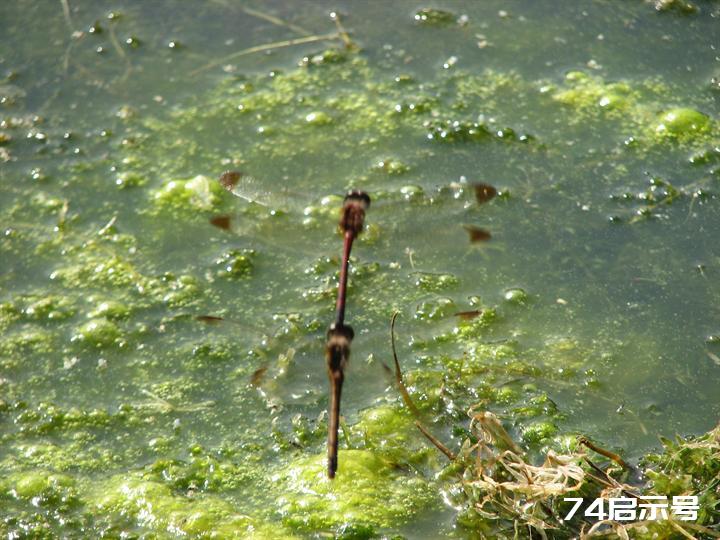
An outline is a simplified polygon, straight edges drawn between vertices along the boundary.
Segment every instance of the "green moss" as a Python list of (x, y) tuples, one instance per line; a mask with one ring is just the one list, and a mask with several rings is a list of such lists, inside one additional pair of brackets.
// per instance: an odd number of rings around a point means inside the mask
[[(497, 319), (497, 312), (492, 308), (484, 308), (479, 316), (467, 321), (460, 321), (457, 327), (449, 333), (437, 337), (436, 340), (443, 341), (450, 339), (457, 339), (463, 342), (473, 342), (484, 333), (485, 329)], [(493, 347), (484, 351), (494, 355), (497, 350)]]
[(171, 307), (175, 308), (186, 307), (190, 306), (201, 297), (203, 292), (200, 286), (199, 280), (194, 276), (186, 274), (175, 277), (173, 274), (166, 274), (161, 277), (160, 283), (153, 283), (152, 293), (154, 297)]
[(698, 11), (698, 7), (692, 2), (685, 0), (654, 0), (654, 8), (659, 12), (674, 12), (686, 15), (694, 14)]
[(339, 470), (335, 479), (331, 481), (327, 478), (325, 457), (321, 455), (295, 460), (279, 475), (286, 493), (278, 501), (278, 510), (285, 525), (302, 530), (314, 531), (341, 527), (346, 524), (376, 527), (395, 527), (411, 518), (435, 499), (432, 488), (424, 479), (411, 473), (403, 473), (394, 468), (392, 463), (367, 450), (341, 450)]

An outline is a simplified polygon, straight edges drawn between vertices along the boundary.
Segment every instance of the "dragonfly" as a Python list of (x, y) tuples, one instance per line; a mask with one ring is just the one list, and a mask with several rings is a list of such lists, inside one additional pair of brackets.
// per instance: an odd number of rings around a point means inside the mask
[[(327, 332), (325, 348), (325, 360), (330, 389), (330, 395), (328, 413), (327, 474), (331, 480), (335, 477), (338, 467), (338, 434), (340, 415), (340, 404), (346, 369), (348, 365), (354, 332), (351, 326), (345, 323), (348, 274), (352, 247), (354, 242), (363, 231), (366, 213), (370, 206), (370, 196), (363, 191), (353, 190), (346, 194), (342, 204), (338, 226), (343, 236), (343, 242), (340, 272), (335, 309), (335, 317)], [(237, 171), (226, 171), (220, 175), (219, 180), (222, 187), (234, 195), (252, 204), (257, 204), (267, 208), (272, 213), (279, 207), (280, 199), (276, 197), (254, 178)], [(494, 198), (498, 193), (493, 186), (483, 183), (470, 184), (478, 204), (483, 204)], [(491, 233), (485, 229), (472, 225), (464, 225), (471, 243), (490, 241)], [(212, 217), (209, 223), (218, 228), (224, 230), (232, 230), (232, 218), (226, 214)], [(263, 366), (253, 374), (253, 384), (257, 384), (267, 368)], [(207, 323), (219, 322), (220, 317), (203, 316), (199, 319)], [(470, 312), (462, 312), (460, 316), (467, 317)]]

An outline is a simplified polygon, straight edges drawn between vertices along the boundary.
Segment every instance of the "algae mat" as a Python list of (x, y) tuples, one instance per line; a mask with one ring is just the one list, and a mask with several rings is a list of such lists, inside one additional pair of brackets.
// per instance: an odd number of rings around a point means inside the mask
[[(424, 440), (381, 365), (390, 361), (389, 318), (397, 309), (399, 350), (410, 392), (432, 430), (455, 452), (469, 435), (467, 411), (473, 405), (494, 412), (531, 455), (567, 450), (580, 432), (634, 460), (658, 447), (658, 437), (709, 432), (720, 416), (716, 382), (720, 369), (720, 326), (718, 322), (720, 133), (716, 2), (552, 2), (434, 2), (245, 3), (101, 2), (69, 0), (41, 3), (22, 1), (0, 5), (0, 486), (0, 532), (11, 537), (352, 537), (463, 538), (478, 535), (464, 508), (449, 504), (447, 460)], [(327, 388), (322, 356), (325, 327), (332, 317), (340, 240), (334, 232), (342, 193), (355, 186), (374, 197), (365, 232), (354, 253), (348, 319), (357, 332), (344, 397), (339, 473), (332, 485), (323, 476)], [(241, 201), (223, 191), (215, 179), (225, 169), (240, 169), (274, 196), (269, 206)], [(469, 186), (476, 181), (496, 186), (499, 196), (479, 206)], [(471, 244), (466, 228), (489, 230), (490, 241)], [(229, 233), (209, 224), (219, 214), (233, 217)], [(204, 315), (223, 316), (229, 324), (204, 326), (195, 318)], [(335, 9), (349, 34), (349, 48), (329, 14)], [(472, 320), (457, 318), (457, 312), (479, 312)]]

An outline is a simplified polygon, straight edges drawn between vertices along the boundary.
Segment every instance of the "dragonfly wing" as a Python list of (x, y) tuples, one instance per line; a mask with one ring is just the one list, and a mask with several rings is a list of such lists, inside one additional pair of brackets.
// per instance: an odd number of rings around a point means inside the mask
[(256, 178), (238, 171), (226, 171), (220, 176), (219, 181), (222, 186), (228, 191), (234, 195), (248, 202), (263, 205), (261, 206), (272, 207), (274, 203), (272, 193)]

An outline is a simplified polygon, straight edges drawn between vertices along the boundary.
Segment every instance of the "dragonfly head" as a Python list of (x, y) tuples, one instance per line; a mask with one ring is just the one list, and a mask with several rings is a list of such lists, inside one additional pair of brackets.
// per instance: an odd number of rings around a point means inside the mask
[(362, 191), (352, 190), (345, 197), (343, 206), (341, 211), (340, 228), (345, 233), (350, 232), (354, 236), (358, 236), (363, 229), (365, 214), (370, 205), (370, 198), (368, 194)]

